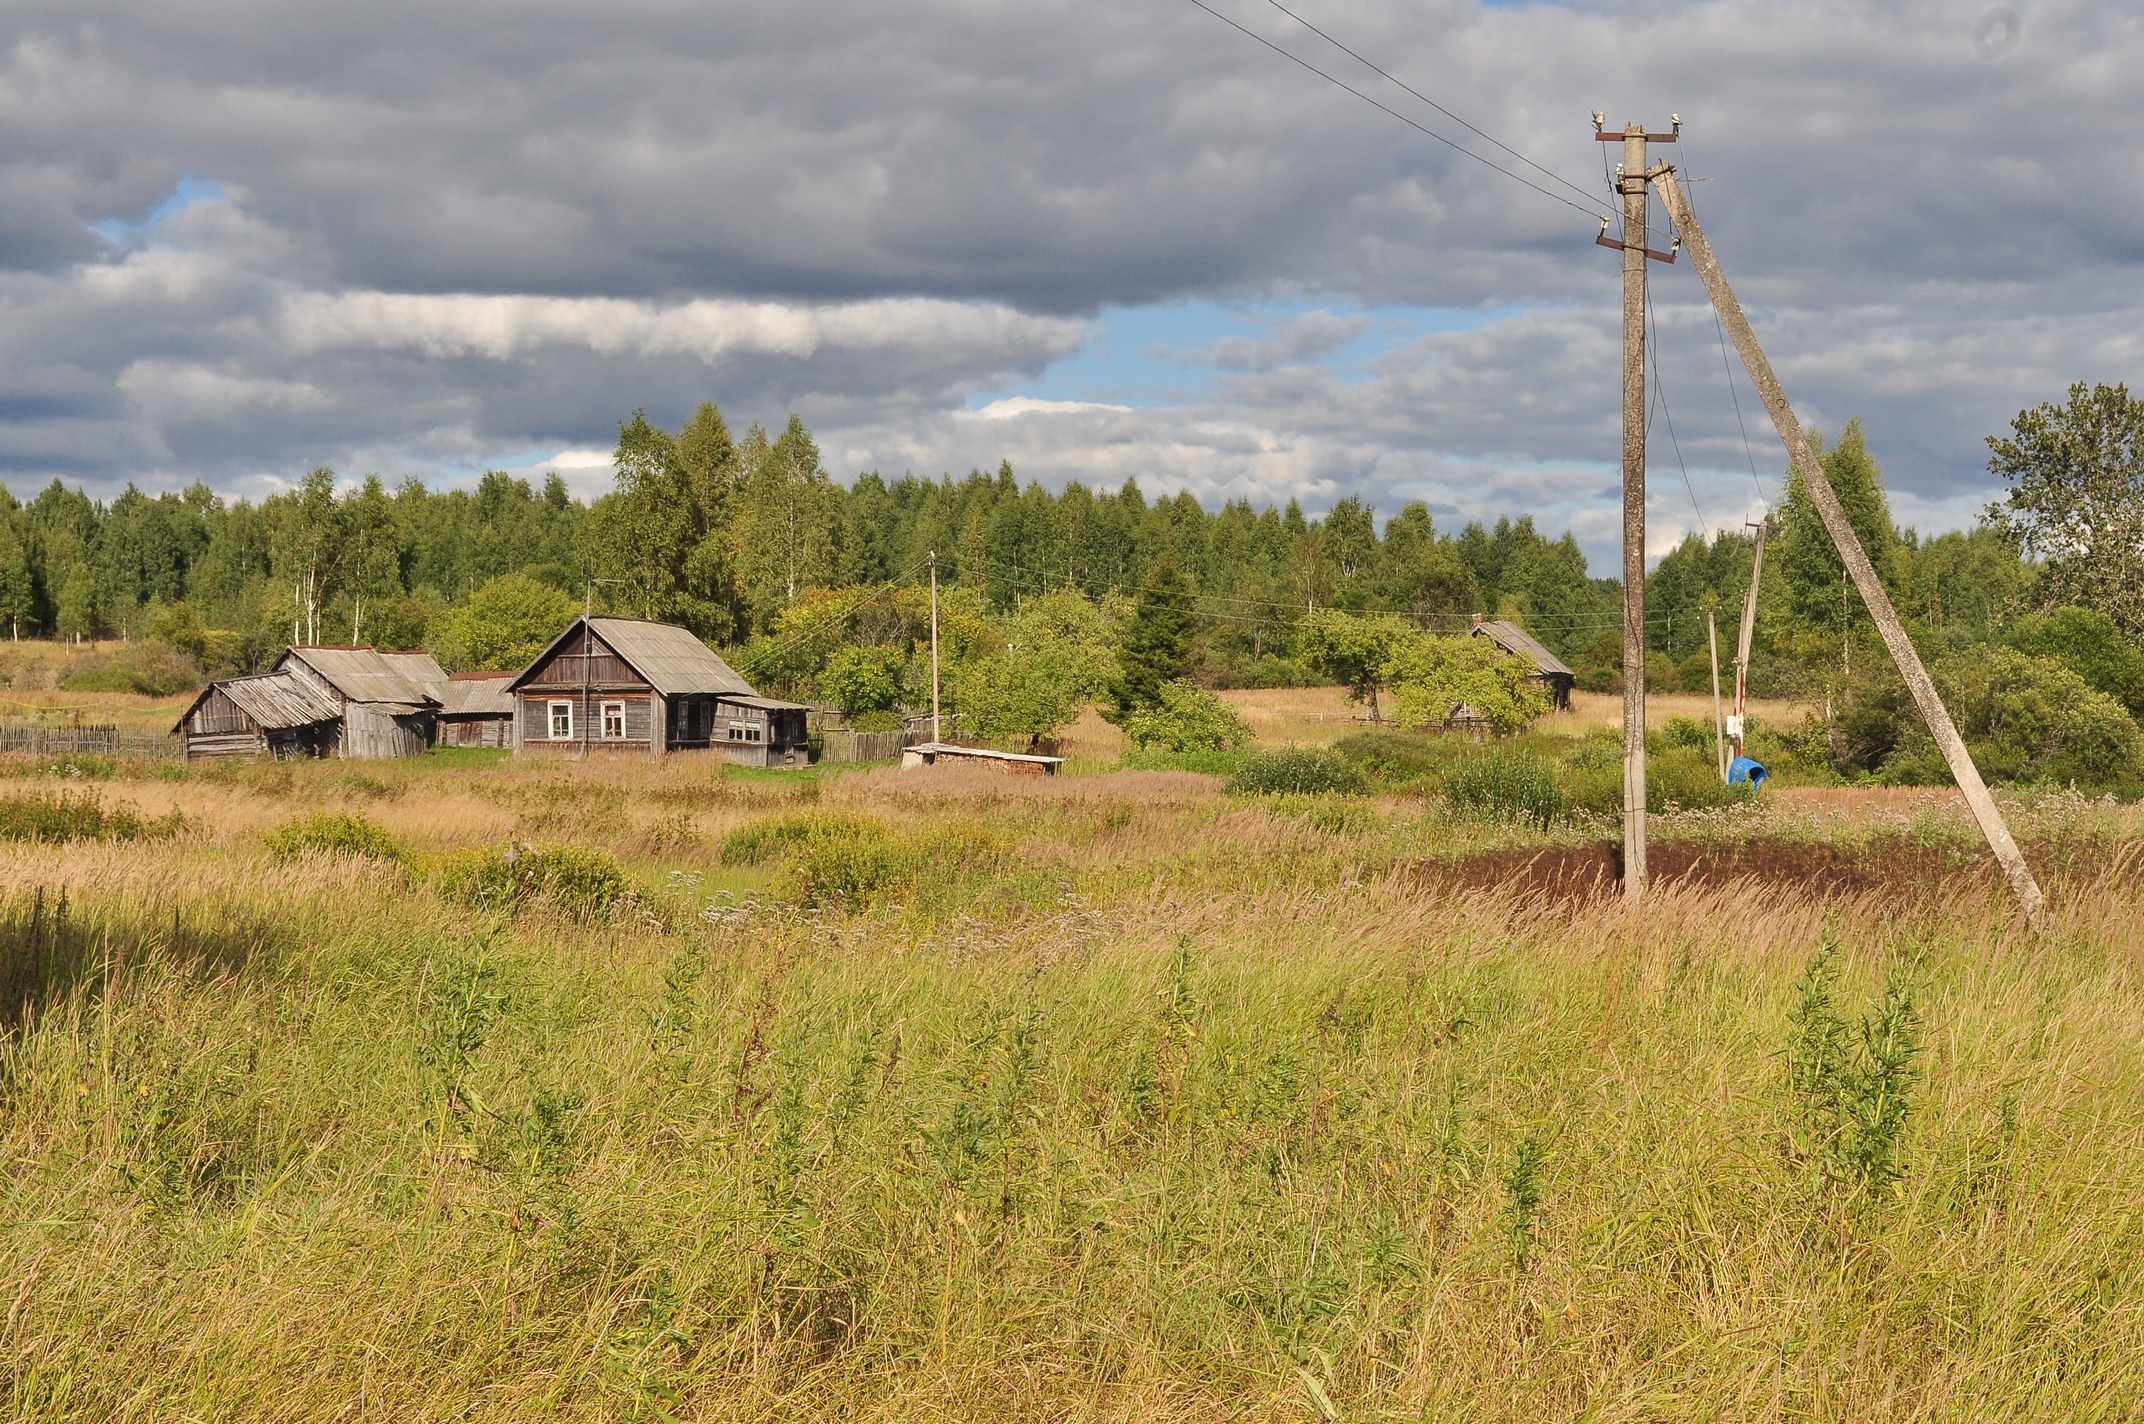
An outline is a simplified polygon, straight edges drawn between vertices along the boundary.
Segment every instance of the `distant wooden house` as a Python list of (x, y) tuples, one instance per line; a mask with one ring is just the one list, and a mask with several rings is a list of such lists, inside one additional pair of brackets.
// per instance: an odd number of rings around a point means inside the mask
[(511, 748), (516, 704), (511, 688), (516, 671), (455, 673), (435, 690), (441, 704), (438, 714), (438, 746)]
[(1485, 620), (1476, 614), (1472, 629), (1474, 635), (1488, 638), (1508, 652), (1527, 658), (1537, 668), (1533, 678), (1543, 683), (1555, 710), (1562, 711), (1569, 709), (1571, 692), (1575, 685), (1575, 673), (1537, 640), (1515, 623), (1505, 620)]
[(424, 652), (383, 653), (368, 647), (288, 647), (267, 674), (214, 681), (199, 695), (173, 729), (188, 759), (269, 755), (278, 757), (338, 755), (353, 758), (382, 758), (421, 755), (435, 740), (440, 700), (434, 689), (449, 681), (437, 662)]
[(513, 744), (522, 754), (577, 755), (605, 752), (633, 752), (657, 756), (684, 750), (715, 750), (745, 765), (796, 767), (809, 765), (807, 706), (762, 697), (717, 654), (685, 628), (634, 618), (582, 617), (570, 624), (509, 686), (516, 703)]

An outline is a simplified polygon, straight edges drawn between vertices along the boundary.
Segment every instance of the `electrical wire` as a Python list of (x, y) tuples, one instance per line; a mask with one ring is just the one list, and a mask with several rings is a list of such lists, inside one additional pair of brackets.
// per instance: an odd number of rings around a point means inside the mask
[(1590, 208), (1539, 185), (1450, 139), (1296, 55), (1200, 0), (1188, 0), (1195, 6), (1301, 67), (1459, 153), (1548, 198), (1594, 217), (1603, 216), (1600, 206)]
[(1597, 201), (1594, 195), (1497, 139), (1397, 77), (1277, 0), (1266, 0), (1272, 7), (1417, 99), (1512, 157), (1590, 202)]
[[(1715, 305), (1713, 312), (1724, 377), (1735, 412), (1747, 463), (1759, 501), (1769, 508), (1772, 503), (1757, 468), (1742, 408), (1739, 401), (1739, 391), (1728, 352), (1723, 322)], [(1694, 219), (1695, 197), (1692, 187), (1700, 180), (1693, 174), (1694, 163), (1686, 135), (1681, 139), (1684, 156), (1685, 197)]]
[(1659, 329), (1649, 283), (1646, 292), (1646, 322), (1651, 338), (1647, 343), (1647, 353), (1653, 366), (1655, 394), (1660, 412), (1666, 424), (1693, 510), (1709, 544), (1713, 537), (1710, 524), (1703, 514), (1673, 426), (1657, 355)]

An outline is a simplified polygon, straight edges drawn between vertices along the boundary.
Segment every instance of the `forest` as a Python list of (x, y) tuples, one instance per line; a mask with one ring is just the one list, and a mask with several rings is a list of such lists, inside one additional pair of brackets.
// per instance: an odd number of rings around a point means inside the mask
[[(907, 643), (894, 622), (825, 617), (857, 601), (843, 591), (919, 590), (935, 569), (949, 600), (1006, 637), (1009, 618), (1042, 596), (1076, 590), (1085, 604), (1123, 608), (1164, 561), (1188, 613), (1186, 672), (1208, 687), (1282, 686), (1334, 680), (1300, 647), (1305, 620), (1322, 611), (1399, 615), (1426, 631), (1462, 631), (1474, 613), (1518, 621), (1578, 672), (1581, 687), (1605, 691), (1620, 685), (1621, 585), (1591, 573), (1573, 536), (1550, 537), (1527, 516), (1444, 531), (1418, 501), (1382, 520), (1357, 496), (1315, 516), (1237, 501), (1209, 511), (1188, 493), (1150, 498), (1131, 480), (1115, 491), (1022, 484), (1009, 463), (962, 477), (833, 480), (801, 419), (736, 436), (711, 402), (673, 433), (635, 412), (619, 426), (615, 489), (584, 505), (552, 474), (540, 487), (495, 471), (466, 491), (345, 479), (322, 467), (263, 502), (226, 501), (202, 485), (153, 496), (132, 488), (106, 505), (56, 481), (27, 502), (0, 498), (0, 623), (15, 637), (165, 639), (194, 653), (204, 674), (261, 668), (289, 641), (434, 647), (451, 666), (509, 666), (580, 606), (682, 622), (785, 690), (808, 696), (843, 643)], [(2023, 412), (1990, 463), (2014, 488), (1975, 530), (1927, 536), (1896, 526), (1869, 437), (1857, 420), (1819, 445), (1824, 468), (1916, 640), (1932, 660), (2019, 636), (2094, 645), (2069, 658), (2089, 683), (2134, 710), (2144, 709), (2134, 566), (2077, 540), (2065, 504), (2082, 477), (2045, 476), (2079, 440), (2135, 450), (2144, 406), (2121, 387), (2074, 388), (2068, 405)], [(1752, 692), (1830, 703), (1886, 667), (1880, 643), (1799, 480), (1787, 474), (1771, 522), (1752, 666)], [(1648, 683), (1666, 690), (1710, 687), (1709, 613), (1729, 657), (1755, 546), (1747, 529), (1689, 536), (1648, 577)], [(2047, 630), (2045, 615), (2068, 609), (2067, 632)]]

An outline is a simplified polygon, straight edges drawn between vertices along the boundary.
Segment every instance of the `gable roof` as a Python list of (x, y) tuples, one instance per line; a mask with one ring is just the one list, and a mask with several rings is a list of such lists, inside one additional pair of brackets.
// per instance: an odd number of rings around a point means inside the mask
[(280, 671), (293, 661), (301, 662), (349, 700), (364, 703), (403, 704), (413, 711), (437, 702), (423, 678), (444, 682), (445, 675), (427, 653), (383, 654), (369, 647), (291, 646), (277, 662), (275, 671)]
[(642, 619), (600, 616), (574, 619), (514, 681), (511, 688), (517, 691), (532, 672), (567, 645), (585, 622), (598, 639), (663, 696), (711, 694), (755, 695), (755, 690), (717, 654), (686, 628)]
[(1488, 620), (1475, 625), (1472, 630), (1474, 634), (1488, 637), (1508, 651), (1531, 659), (1542, 674), (1558, 674), (1575, 677), (1574, 671), (1553, 655), (1537, 640), (1515, 623), (1504, 620)]
[(341, 712), (325, 696), (301, 678), (283, 671), (211, 682), (188, 707), (172, 730), (177, 734), (200, 705), (218, 689), (251, 720), (266, 730), (284, 731), (337, 719)]

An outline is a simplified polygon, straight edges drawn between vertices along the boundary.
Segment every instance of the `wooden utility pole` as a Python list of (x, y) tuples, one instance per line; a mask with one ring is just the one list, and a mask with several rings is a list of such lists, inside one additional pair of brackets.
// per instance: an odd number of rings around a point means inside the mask
[(1645, 400), (1645, 324), (1648, 257), (1672, 261), (1672, 254), (1653, 253), (1648, 247), (1648, 142), (1674, 142), (1675, 134), (1648, 134), (1641, 124), (1629, 124), (1619, 134), (1604, 129), (1605, 115), (1595, 114), (1596, 140), (1623, 143), (1625, 157), (1617, 172), (1617, 187), (1623, 203), (1623, 229), (1620, 243), (1606, 237), (1606, 218), (1597, 242), (1623, 251), (1623, 622), (1624, 756), (1623, 872), (1625, 898), (1638, 899), (1646, 888), (1645, 531), (1646, 412)]
[(1688, 244), (1701, 277), (1849, 573), (1996, 858), (2006, 872), (2034, 930), (2046, 930), (2044, 898), (1877, 575), (1687, 203), (1670, 167), (1666, 165), (1644, 176), (1657, 185), (1682, 241)]
[(934, 550), (929, 554), (931, 587), (931, 631), (933, 744), (942, 743), (942, 728), (940, 711), (939, 636), (938, 593), (936, 570), (936, 556)]
[(1747, 591), (1739, 630), (1735, 668), (1734, 712), (1728, 724), (1734, 758), (1746, 755), (1746, 707), (1749, 670), (1765, 546), (1769, 520), (1758, 522), (1751, 578)]
[(1718, 648), (1715, 611), (1708, 608), (1706, 612), (1713, 698), (1715, 715), (1716, 755), (1723, 784), (1728, 778), (1728, 763), (1723, 725), (1718, 658)]

